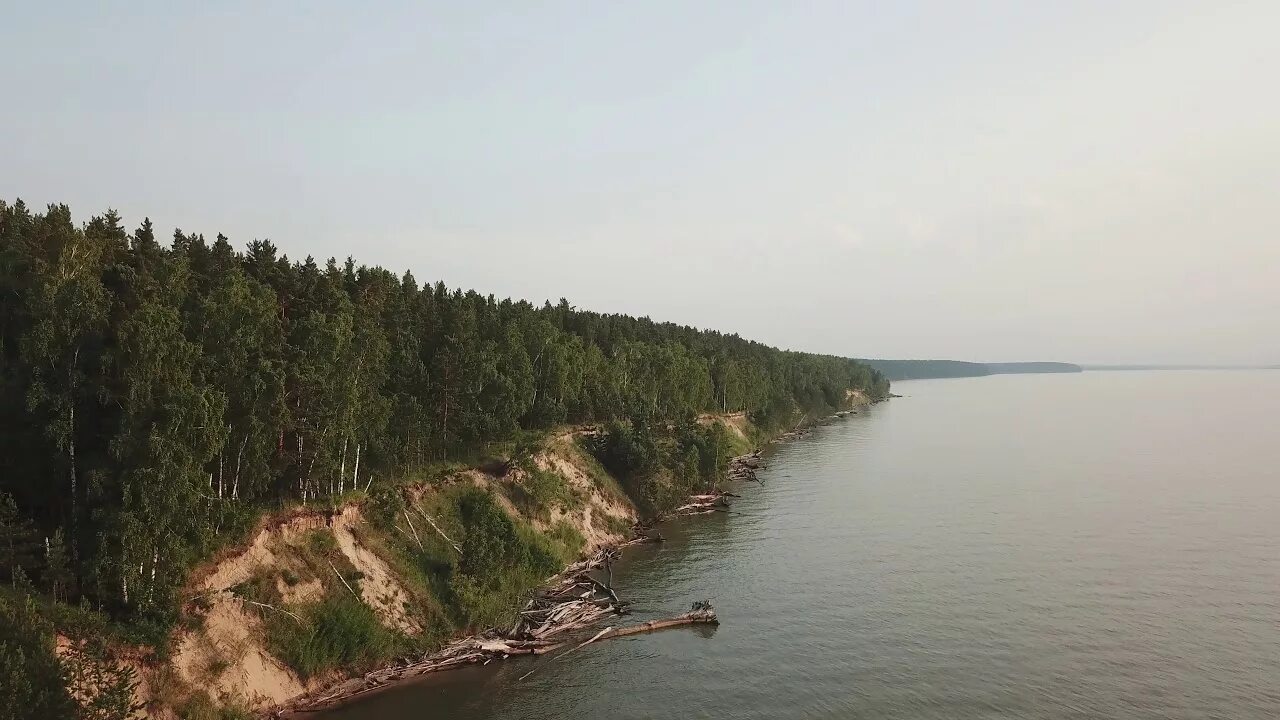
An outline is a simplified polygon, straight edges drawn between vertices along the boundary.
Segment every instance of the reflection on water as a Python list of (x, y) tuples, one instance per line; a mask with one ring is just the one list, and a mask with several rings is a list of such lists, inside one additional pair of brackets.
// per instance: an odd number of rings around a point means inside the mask
[(1280, 718), (1280, 461), (1274, 417), (1280, 410), (1280, 373), (1204, 371), (996, 377), (903, 383), (894, 389), (906, 396), (777, 449), (761, 485), (746, 485), (732, 515), (719, 514), (664, 526), (667, 544), (637, 548), (615, 568), (615, 585), (636, 604), (633, 622), (682, 612), (692, 600), (712, 599), (721, 617), (720, 628), (685, 628), (594, 643), (562, 662), (541, 658), (443, 674), (328, 713), (324, 720), (347, 719), (669, 717), (734, 718)]

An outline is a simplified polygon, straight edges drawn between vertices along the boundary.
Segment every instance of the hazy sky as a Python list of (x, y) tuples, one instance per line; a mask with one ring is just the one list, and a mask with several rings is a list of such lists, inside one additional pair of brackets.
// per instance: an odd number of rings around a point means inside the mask
[(724, 329), (785, 347), (859, 356), (1115, 362), (1280, 362), (1280, 2), (1082, 2), (474, 2), (198, 2), (69, 3), (11, 3), (0, 22), (0, 198), (69, 203), (79, 218), (114, 206), (132, 226), (148, 214), (162, 227), (229, 236), (236, 245), (268, 237), (292, 257), (346, 255), (459, 287), (537, 300), (564, 296), (577, 306)]

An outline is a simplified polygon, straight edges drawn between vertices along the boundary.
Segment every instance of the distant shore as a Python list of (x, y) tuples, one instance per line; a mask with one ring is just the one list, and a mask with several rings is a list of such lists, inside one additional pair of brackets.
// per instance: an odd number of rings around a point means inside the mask
[(1040, 361), (1024, 362), (984, 363), (950, 360), (916, 360), (862, 359), (861, 361), (881, 372), (889, 381), (923, 379), (973, 377), (1006, 374), (1082, 373), (1086, 369), (1073, 363)]

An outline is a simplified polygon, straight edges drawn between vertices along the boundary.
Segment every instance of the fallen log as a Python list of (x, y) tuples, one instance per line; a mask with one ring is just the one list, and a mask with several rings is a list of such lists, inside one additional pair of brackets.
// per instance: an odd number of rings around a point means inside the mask
[[(607, 627), (588, 639), (552, 659), (559, 660), (586, 646), (600, 640), (638, 634), (676, 627), (698, 624), (718, 625), (718, 618), (710, 602), (694, 602), (690, 612), (672, 618), (651, 620), (631, 626), (619, 627)], [(518, 679), (524, 680), (537, 669), (536, 666)]]
[[(664, 541), (662, 536), (638, 524), (633, 539), (617, 547), (602, 548), (591, 556), (574, 563), (545, 581), (542, 587), (528, 598), (509, 630), (492, 632), (457, 640), (434, 652), (419, 656), (402, 658), (394, 665), (336, 684), (283, 706), (277, 706), (272, 712), (308, 712), (326, 709), (403, 679), (478, 664), (482, 665), (520, 655), (539, 656), (559, 650), (570, 643), (561, 639), (564, 634), (585, 630), (607, 617), (629, 614), (629, 603), (620, 599), (609, 582), (601, 582), (590, 573), (601, 568), (610, 571), (612, 563), (622, 555), (618, 548), (633, 544)], [(696, 603), (690, 613), (664, 620), (654, 620), (632, 626), (607, 628), (579, 647), (597, 640), (698, 623), (717, 624), (714, 611), (707, 603)], [(715, 493), (696, 512), (727, 511), (723, 493)], [(417, 510), (438, 533), (457, 550), (457, 546), (429, 516)], [(351, 593), (360, 597), (331, 562), (330, 567)], [(406, 513), (405, 519), (416, 534)]]

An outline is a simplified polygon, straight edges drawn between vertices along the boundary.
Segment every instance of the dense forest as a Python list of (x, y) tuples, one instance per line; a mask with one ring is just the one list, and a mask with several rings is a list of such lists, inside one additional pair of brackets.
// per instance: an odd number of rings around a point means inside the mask
[(66, 205), (50, 205), (44, 212), (0, 202), (0, 579), (41, 588), (56, 599), (90, 606), (131, 621), (167, 621), (184, 574), (234, 527), (287, 504), (317, 502), (409, 478), (440, 459), (468, 457), (494, 442), (568, 423), (605, 421), (641, 428), (686, 421), (703, 412), (745, 411), (760, 427), (777, 427), (843, 405), (849, 388), (884, 397), (889, 384), (879, 372), (854, 360), (774, 349), (733, 335), (639, 318), (580, 311), (565, 301), (541, 306), (420, 283), (410, 274), (338, 261), (289, 260), (270, 241), (252, 241), (242, 253), (220, 234), (213, 241), (177, 230), (162, 243), (148, 219), (131, 232), (113, 210), (78, 225)]

